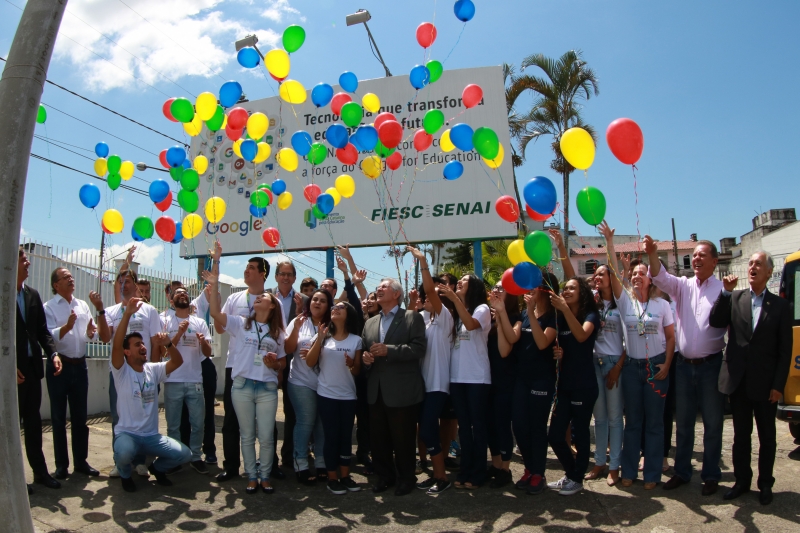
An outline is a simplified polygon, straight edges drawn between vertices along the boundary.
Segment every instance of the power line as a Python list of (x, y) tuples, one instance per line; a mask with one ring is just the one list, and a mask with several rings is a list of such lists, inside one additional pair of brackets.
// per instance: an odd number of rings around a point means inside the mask
[(66, 142), (38, 135), (39, 134), (34, 134), (34, 137), (49, 142), (58, 143), (67, 146), (69, 146), (92, 153), (95, 151), (90, 149), (85, 148), (75, 145), (67, 143)]

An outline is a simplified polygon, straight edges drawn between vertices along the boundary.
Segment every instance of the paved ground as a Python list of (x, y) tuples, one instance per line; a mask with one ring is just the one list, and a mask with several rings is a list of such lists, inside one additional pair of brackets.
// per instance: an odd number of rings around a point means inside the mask
[[(646, 492), (638, 482), (631, 489), (609, 488), (603, 480), (587, 482), (583, 492), (567, 498), (550, 491), (533, 497), (511, 488), (499, 489), (481, 488), (473, 492), (450, 490), (433, 498), (419, 491), (401, 498), (392, 494), (376, 496), (368, 490), (368, 480), (356, 467), (354, 477), (366, 490), (337, 497), (327, 492), (322, 484), (310, 489), (298, 485), (289, 471), (287, 481), (275, 481), (276, 495), (245, 495), (245, 478), (218, 484), (211, 478), (219, 469), (210, 466), (211, 474), (205, 477), (185, 466), (183, 472), (171, 476), (176, 486), (163, 488), (134, 474), (138, 489), (133, 495), (123, 492), (119, 480), (106, 477), (112, 467), (111, 434), (107, 418), (91, 421), (89, 462), (103, 473), (93, 480), (79, 474), (64, 481), (61, 490), (50, 490), (37, 485), (30, 499), (35, 525), (41, 531), (109, 532), (114, 531), (264, 531), (268, 530), (339, 533), (353, 529), (389, 531), (443, 532), (536, 531), (559, 532), (620, 531), (663, 533), (700, 531), (724, 533), (766, 531), (800, 531), (800, 463), (786, 457), (796, 447), (785, 424), (778, 422), (778, 453), (774, 504), (764, 507), (759, 504), (756, 491), (731, 503), (722, 501), (723, 489), (712, 497), (701, 497), (698, 473), (691, 484), (667, 493), (660, 488)], [(723, 486), (733, 484), (731, 465), (732, 421), (725, 420)], [(553, 480), (561, 476), (554, 456), (550, 455), (547, 478)], [(52, 436), (48, 431), (44, 438), (45, 454), (53, 469)], [(521, 474), (522, 468), (516, 456), (512, 468), (516, 479)], [(700, 451), (701, 427), (699, 423), (696, 452)], [(216, 436), (221, 459), (221, 435)], [(33, 478), (26, 464), (27, 482)], [(695, 453), (695, 461), (701, 460), (701, 453)], [(753, 468), (758, 458), (754, 453)]]

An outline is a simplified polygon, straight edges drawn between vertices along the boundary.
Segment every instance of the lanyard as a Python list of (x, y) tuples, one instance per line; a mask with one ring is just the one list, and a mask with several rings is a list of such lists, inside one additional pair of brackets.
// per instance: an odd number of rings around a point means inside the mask
[(262, 329), (259, 323), (255, 322), (257, 338), (258, 338), (258, 343), (257, 352), (261, 349), (262, 341), (268, 338), (269, 334), (269, 326), (267, 326), (266, 331), (266, 332), (262, 337), (261, 333)]

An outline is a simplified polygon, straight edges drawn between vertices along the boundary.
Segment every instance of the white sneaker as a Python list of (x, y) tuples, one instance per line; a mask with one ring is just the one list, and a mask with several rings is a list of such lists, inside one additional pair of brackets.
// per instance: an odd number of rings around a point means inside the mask
[(560, 491), (567, 481), (569, 481), (568, 477), (565, 474), (562, 478), (557, 481), (553, 482), (550, 482), (547, 484), (548, 488), (555, 490), (559, 490)]
[(146, 465), (142, 464), (135, 466), (135, 470), (137, 474), (143, 477), (148, 477), (151, 475), (150, 474)]
[(583, 489), (583, 484), (574, 481), (568, 478), (563, 484), (559, 492), (560, 495), (571, 495), (575, 494)]
[(120, 474), (116, 466), (114, 466), (110, 472), (109, 475), (109, 477), (116, 478), (120, 477)]

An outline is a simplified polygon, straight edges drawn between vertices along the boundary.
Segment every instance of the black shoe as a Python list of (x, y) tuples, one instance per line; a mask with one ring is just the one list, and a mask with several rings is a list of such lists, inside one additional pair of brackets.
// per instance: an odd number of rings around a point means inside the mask
[(131, 476), (128, 478), (120, 478), (123, 489), (127, 492), (135, 492), (136, 490), (136, 486)]
[(92, 467), (88, 463), (84, 463), (86, 464), (80, 466), (76, 466), (74, 470), (75, 472), (79, 472), (91, 477), (96, 477), (100, 475), (100, 472)]
[(684, 484), (689, 483), (678, 475), (673, 475), (663, 486), (663, 490), (671, 490), (679, 487)]
[(500, 488), (505, 486), (512, 482), (513, 480), (510, 470), (497, 469), (493, 480), (491, 481), (490, 486), (492, 488)]
[(182, 471), (182, 465), (178, 465), (174, 467), (169, 469), (164, 473), (167, 475), (172, 475), (178, 473)]
[(341, 485), (351, 492), (356, 492), (361, 491), (361, 487), (353, 480), (351, 476), (342, 477), (339, 481)]
[(435, 484), (430, 488), (428, 489), (427, 494), (437, 494), (442, 492), (446, 490), (452, 486), (452, 484), (449, 480), (445, 479), (436, 480)]
[(773, 495), (771, 487), (766, 487), (761, 489), (760, 493), (759, 498), (761, 505), (766, 505), (770, 504), (773, 500)]
[(61, 488), (60, 482), (55, 479), (48, 473), (38, 475), (34, 475), (34, 483), (43, 485), (48, 488), (53, 489), (57, 489)]
[(403, 496), (408, 494), (413, 491), (414, 485), (406, 483), (399, 483), (395, 491), (395, 496)]
[(286, 480), (286, 475), (280, 467), (276, 465), (272, 469), (270, 473), (270, 479)]
[(723, 500), (732, 500), (746, 493), (750, 492), (750, 487), (743, 484), (736, 483), (734, 486), (723, 495)]
[(421, 490), (428, 490), (436, 484), (437, 480), (433, 477), (432, 476), (427, 479), (426, 480), (416, 484), (416, 488), (420, 489)]
[[(260, 485), (261, 491), (266, 494), (271, 495), (275, 493), (275, 489), (271, 484), (267, 486), (263, 485), (263, 481)], [(265, 481), (268, 482), (270, 481)]]
[(33, 494), (35, 492), (30, 484), (27, 484), (27, 488), (28, 494), (29, 496)]
[(222, 482), (239, 477), (238, 471), (234, 473), (226, 470), (223, 470), (217, 474), (216, 479), (217, 482)]
[(332, 493), (336, 495), (342, 495), (348, 492), (347, 488), (338, 480), (330, 479), (327, 484), (327, 490)]
[[(258, 492), (259, 488), (259, 484), (254, 485), (256, 486), (250, 487), (248, 482), (248, 485), (245, 490), (246, 494), (251, 495), (255, 494)], [(251, 480), (251, 482), (255, 481), (257, 480)]]
[(380, 493), (384, 492), (390, 488), (394, 486), (394, 482), (387, 482), (383, 480), (379, 480), (372, 488), (372, 493)]
[(218, 464), (218, 460), (216, 456), (217, 455), (214, 455), (206, 454), (205, 459), (205, 463), (208, 465), (214, 465)]
[(208, 469), (205, 462), (201, 460), (196, 460), (198, 461), (193, 461), (189, 464), (194, 470), (201, 474), (208, 474)]
[(718, 481), (712, 480), (705, 481), (701, 492), (703, 496), (707, 496), (715, 494), (718, 490)]
[(489, 465), (487, 469), (486, 478), (488, 480), (493, 479), (498, 473), (502, 471), (502, 469), (499, 469), (493, 466), (494, 465)]
[(174, 484), (167, 478), (166, 473), (156, 470), (152, 464), (148, 467), (148, 471), (155, 477), (158, 484), (162, 486), (171, 486)]
[(452, 472), (458, 472), (460, 469), (460, 463), (456, 459), (449, 457), (445, 457), (444, 462), (446, 470)]
[(60, 467), (55, 470), (54, 478), (60, 480), (65, 480), (69, 476), (69, 472), (67, 467)]

